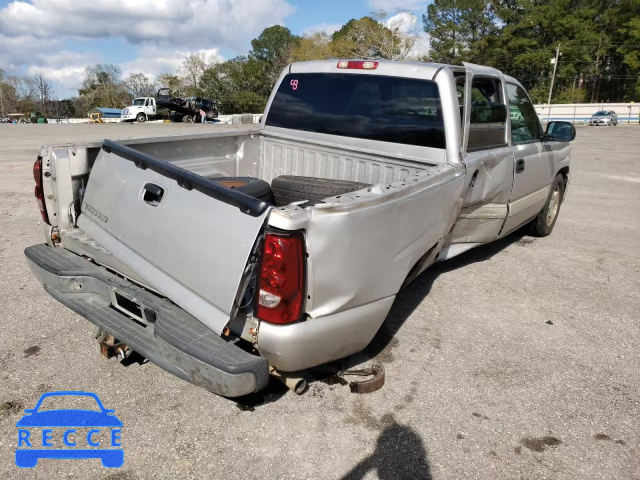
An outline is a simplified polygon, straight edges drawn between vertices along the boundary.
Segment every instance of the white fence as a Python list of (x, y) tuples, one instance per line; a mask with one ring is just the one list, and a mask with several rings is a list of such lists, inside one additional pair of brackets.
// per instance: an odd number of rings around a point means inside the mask
[(553, 104), (549, 105), (545, 104), (539, 105), (535, 105), (536, 111), (542, 121), (562, 120), (569, 121), (575, 124), (587, 123), (593, 114), (600, 110), (613, 110), (617, 115), (619, 124), (638, 124), (640, 120), (640, 104), (632, 103), (595, 103), (583, 104)]
[[(258, 124), (263, 114), (259, 114), (244, 114), (222, 115), (219, 116), (216, 123), (229, 124)], [(47, 118), (48, 123), (70, 124), (89, 123), (89, 118), (83, 118), (53, 119)], [(116, 123), (120, 122), (120, 118), (104, 118), (101, 120), (105, 123)], [(163, 122), (163, 120), (159, 120), (156, 122)]]
[[(61, 119), (49, 118), (47, 120), (48, 123), (59, 124), (76, 124), (89, 123), (89, 118), (65, 118)], [(120, 118), (103, 118), (102, 121), (104, 123), (116, 123), (120, 122)]]
[(259, 123), (262, 116), (262, 113), (258, 114), (241, 114), (223, 115), (219, 115), (218, 119), (219, 119), (221, 123), (230, 124), (254, 124)]
[[(535, 105), (536, 111), (542, 121), (561, 120), (569, 121), (575, 124), (587, 123), (593, 114), (600, 110), (612, 110), (617, 113), (619, 124), (638, 124), (640, 121), (640, 103), (594, 103), (592, 104), (569, 104)], [(258, 124), (263, 114), (259, 114), (243, 114), (221, 115), (217, 118), (219, 122), (225, 124)], [(49, 123), (88, 123), (89, 118), (71, 118), (69, 119), (48, 119)], [(111, 123), (116, 123), (121, 120), (118, 118), (104, 118), (102, 122)]]

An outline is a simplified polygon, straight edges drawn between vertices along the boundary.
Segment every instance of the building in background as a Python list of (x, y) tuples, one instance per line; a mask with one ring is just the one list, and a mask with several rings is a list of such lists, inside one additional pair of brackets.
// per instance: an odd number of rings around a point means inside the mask
[(89, 114), (96, 113), (101, 114), (101, 117), (107, 119), (111, 118), (115, 118), (120, 119), (122, 110), (117, 108), (112, 108), (96, 107), (89, 111)]

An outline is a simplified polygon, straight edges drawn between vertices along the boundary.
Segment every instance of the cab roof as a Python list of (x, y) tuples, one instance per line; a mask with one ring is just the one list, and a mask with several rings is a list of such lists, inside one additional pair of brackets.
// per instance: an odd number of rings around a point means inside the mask
[[(382, 75), (433, 79), (438, 71), (444, 68), (448, 68), (454, 71), (465, 71), (469, 69), (479, 73), (484, 73), (497, 75), (501, 75), (501, 72), (495, 68), (467, 63), (460, 65), (455, 65), (438, 63), (410, 62), (404, 62), (385, 60), (367, 60), (332, 59), (328, 60), (323, 60), (299, 62), (292, 63), (289, 67), (289, 73), (342, 73), (375, 74)], [(354, 62), (377, 62), (375, 68), (368, 69), (356, 68), (339, 68), (338, 64), (343, 61)]]

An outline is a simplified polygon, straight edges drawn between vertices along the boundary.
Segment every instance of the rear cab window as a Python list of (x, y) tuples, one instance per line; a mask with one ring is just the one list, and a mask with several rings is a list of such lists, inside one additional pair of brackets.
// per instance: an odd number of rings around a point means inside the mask
[(445, 148), (444, 124), (439, 91), (436, 83), (428, 80), (384, 76), (338, 73), (301, 73), (286, 75), (276, 92), (265, 122), (267, 126), (310, 132), (441, 149)]

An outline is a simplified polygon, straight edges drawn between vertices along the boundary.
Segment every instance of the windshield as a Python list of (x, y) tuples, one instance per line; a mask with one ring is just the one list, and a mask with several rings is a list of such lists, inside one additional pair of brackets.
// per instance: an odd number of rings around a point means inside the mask
[(145, 100), (144, 98), (138, 98), (133, 100), (133, 106), (144, 106)]
[(594, 116), (605, 116), (609, 115), (609, 112), (603, 111), (599, 111), (595, 113)]
[(44, 398), (38, 410), (40, 412), (51, 410), (70, 409), (76, 409), (98, 411), (102, 411), (94, 398), (90, 396), (78, 395), (63, 395), (59, 396), (55, 395), (56, 396), (48, 396)]
[(351, 74), (306, 73), (286, 75), (279, 87), (267, 116), (266, 125), (276, 127), (372, 140), (445, 149), (444, 126), (438, 88), (434, 82), (423, 80), (394, 77)]

